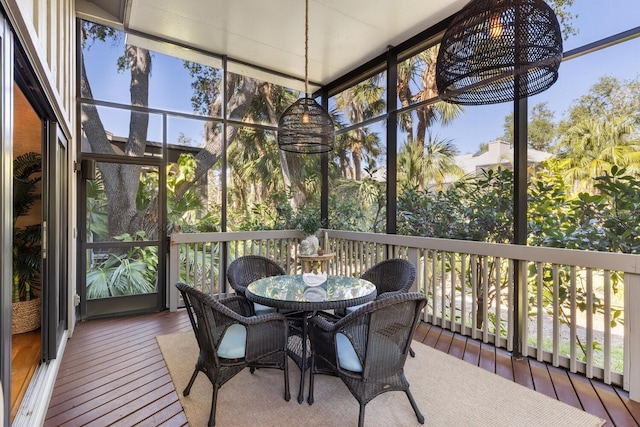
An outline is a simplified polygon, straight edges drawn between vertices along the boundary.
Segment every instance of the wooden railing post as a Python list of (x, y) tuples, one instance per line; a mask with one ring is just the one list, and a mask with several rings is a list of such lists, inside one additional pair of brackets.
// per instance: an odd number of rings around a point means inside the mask
[(625, 315), (624, 332), (625, 330), (624, 349), (624, 389), (629, 392), (629, 398), (640, 403), (640, 312), (637, 308), (640, 304), (640, 274), (625, 273), (624, 278), (624, 296)]
[(420, 285), (419, 281), (420, 273), (419, 275), (420, 266), (419, 253), (419, 249), (410, 247), (408, 249), (408, 260), (415, 266), (416, 270), (416, 277), (413, 284), (411, 288), (411, 292), (419, 292), (419, 285)]
[(526, 355), (525, 347), (523, 344), (523, 336), (526, 342), (526, 333), (527, 312), (525, 304), (527, 294), (523, 295), (523, 291), (526, 291), (526, 264), (524, 260), (513, 259), (513, 319), (514, 325), (511, 329), (513, 346), (512, 354), (516, 359)]
[(178, 282), (180, 265), (179, 264), (179, 257), (180, 249), (179, 245), (174, 242), (172, 237), (170, 235), (169, 250), (169, 279), (168, 288), (169, 308), (171, 313), (177, 311), (178, 299), (178, 291), (175, 285)]

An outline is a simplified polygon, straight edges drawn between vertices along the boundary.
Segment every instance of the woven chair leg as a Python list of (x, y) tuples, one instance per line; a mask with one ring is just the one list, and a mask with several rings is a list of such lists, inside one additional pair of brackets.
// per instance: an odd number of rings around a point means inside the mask
[(419, 409), (409, 389), (405, 391), (411, 405), (413, 408), (417, 418), (420, 424), (424, 424), (425, 419), (423, 415)]
[(314, 376), (315, 362), (315, 358), (312, 353), (311, 360), (311, 366), (309, 370), (310, 372), (309, 389), (309, 393), (307, 401), (310, 406), (314, 403)]
[(212, 401), (210, 415), (209, 419), (208, 426), (211, 427), (215, 426), (215, 421), (216, 407), (218, 394), (219, 386), (214, 385), (213, 388)]
[(410, 346), (409, 351), (410, 356), (415, 358), (415, 353), (411, 347)]
[(196, 368), (193, 373), (188, 384), (184, 390), (183, 392), (183, 396), (187, 396), (190, 394), (190, 390), (199, 372), (198, 368)]
[(358, 423), (358, 427), (364, 427), (365, 408), (366, 404), (360, 403), (359, 418)]
[(284, 395), (285, 401), (290, 401), (290, 394), (289, 379), (288, 362), (288, 358), (285, 351), (285, 354), (284, 359), (285, 357), (284, 366), (284, 381), (285, 391)]

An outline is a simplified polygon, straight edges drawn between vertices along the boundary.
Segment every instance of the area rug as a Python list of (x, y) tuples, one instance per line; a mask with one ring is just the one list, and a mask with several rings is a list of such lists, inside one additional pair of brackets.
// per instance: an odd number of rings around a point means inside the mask
[[(525, 427), (559, 426), (594, 427), (604, 425), (604, 420), (527, 388), (420, 343), (414, 342), (412, 347), (416, 354), (416, 358), (408, 357), (405, 372), (418, 405), (425, 417), (425, 425), (430, 427), (459, 426), (494, 426)], [(291, 401), (286, 402), (283, 397), (283, 376), (281, 371), (272, 369), (259, 369), (252, 374), (246, 369), (222, 386), (219, 392), (215, 426), (357, 426), (359, 405), (339, 378), (323, 375), (315, 376), (315, 403), (310, 406), (305, 402), (299, 405), (296, 399), (300, 375), (299, 369), (291, 361), (290, 368)], [(192, 332), (156, 337), (190, 426), (198, 427), (207, 425), (212, 397), (212, 386), (204, 374), (199, 374), (188, 397), (181, 395), (192, 373), (198, 353), (197, 343)], [(366, 407), (365, 426), (420, 426), (404, 392), (387, 392), (373, 399)]]

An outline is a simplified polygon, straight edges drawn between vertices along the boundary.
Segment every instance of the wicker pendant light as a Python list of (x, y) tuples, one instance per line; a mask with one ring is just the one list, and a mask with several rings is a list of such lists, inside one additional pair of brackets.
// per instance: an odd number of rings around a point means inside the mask
[(537, 94), (547, 89), (556, 82), (562, 55), (562, 39), (558, 20), (552, 9), (542, 0), (473, 0), (460, 11), (444, 34), (436, 62), (436, 83), (441, 99), (451, 103), (470, 105), (492, 104), (519, 99)]
[(329, 152), (333, 149), (335, 138), (334, 124), (329, 114), (313, 99), (308, 96), (308, 20), (309, 0), (306, 0), (305, 19), (305, 97), (298, 100), (286, 109), (279, 120), (277, 141), (280, 149), (284, 151), (309, 154)]

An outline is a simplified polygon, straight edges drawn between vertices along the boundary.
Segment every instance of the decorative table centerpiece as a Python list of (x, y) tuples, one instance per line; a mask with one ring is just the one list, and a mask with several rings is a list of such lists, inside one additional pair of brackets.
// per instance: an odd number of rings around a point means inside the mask
[(300, 242), (299, 251), (298, 251), (300, 255), (317, 255), (320, 248), (318, 238), (316, 235), (318, 231), (324, 226), (320, 218), (320, 213), (316, 209), (306, 208), (307, 209), (298, 210), (294, 215), (292, 219), (296, 229), (304, 233), (307, 237)]

